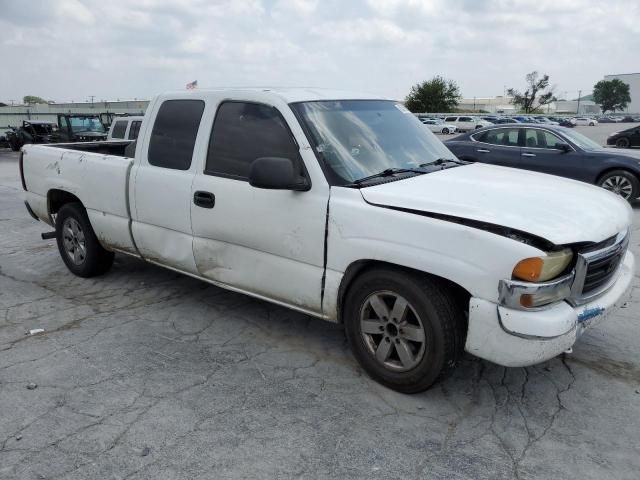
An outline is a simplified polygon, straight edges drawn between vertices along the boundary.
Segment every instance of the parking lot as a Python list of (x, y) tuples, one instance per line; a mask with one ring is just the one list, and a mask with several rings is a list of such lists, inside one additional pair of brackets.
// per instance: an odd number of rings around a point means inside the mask
[[(533, 367), (506, 369), (467, 355), (453, 377), (424, 393), (411, 396), (390, 391), (369, 379), (355, 363), (341, 327), (119, 255), (112, 271), (104, 276), (86, 280), (72, 275), (60, 260), (55, 241), (39, 239), (50, 228), (33, 220), (24, 208), (15, 152), (0, 151), (0, 457), (0, 478), (19, 479), (385, 478), (500, 479), (637, 479), (640, 468), (640, 278), (637, 274), (631, 298), (625, 306), (582, 337), (572, 353)], [(600, 143), (623, 124), (576, 128)], [(640, 204), (635, 205), (631, 250), (640, 256)], [(29, 330), (42, 328), (45, 332), (27, 336)]]

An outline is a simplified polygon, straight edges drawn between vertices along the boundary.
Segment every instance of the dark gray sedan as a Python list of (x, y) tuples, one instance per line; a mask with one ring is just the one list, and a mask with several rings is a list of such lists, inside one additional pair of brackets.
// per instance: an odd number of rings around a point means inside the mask
[(640, 152), (614, 150), (605, 148), (577, 132), (564, 127), (527, 124), (509, 124), (492, 127), (488, 127), (461, 135), (444, 143), (461, 160), (486, 163), (530, 170), (566, 177), (600, 186), (617, 194), (630, 201), (640, 196)]

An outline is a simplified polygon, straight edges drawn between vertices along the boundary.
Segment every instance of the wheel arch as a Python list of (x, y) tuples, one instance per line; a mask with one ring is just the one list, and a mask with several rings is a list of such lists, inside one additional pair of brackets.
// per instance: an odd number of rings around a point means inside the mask
[(50, 216), (57, 214), (60, 209), (66, 204), (71, 203), (79, 203), (84, 206), (81, 200), (75, 195), (65, 190), (59, 189), (50, 189), (47, 193), (47, 209)]
[(431, 277), (453, 291), (457, 301), (464, 302), (466, 311), (471, 296), (470, 292), (460, 285), (446, 278), (402, 265), (378, 260), (368, 259), (361, 259), (351, 263), (347, 268), (341, 280), (338, 290), (337, 313), (337, 323), (343, 324), (342, 314), (344, 310), (344, 302), (349, 291), (355, 280), (365, 272), (375, 268), (387, 268), (405, 272), (414, 275)]
[(616, 166), (609, 166), (597, 174), (595, 183), (599, 186), (601, 179), (606, 175), (614, 171), (625, 171), (631, 174), (635, 177), (638, 182), (640, 182), (640, 172), (637, 171), (625, 165), (620, 165)]

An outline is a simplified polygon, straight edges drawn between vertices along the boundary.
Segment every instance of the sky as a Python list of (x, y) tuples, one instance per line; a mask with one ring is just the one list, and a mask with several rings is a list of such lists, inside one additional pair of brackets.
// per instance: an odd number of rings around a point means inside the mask
[(155, 0), (0, 0), (0, 102), (18, 101), (25, 95), (35, 95), (54, 101), (149, 98), (164, 91), (185, 89), (185, 84), (197, 79), (199, 87), (280, 86), (311, 86), (363, 92), (403, 100), (412, 85), (439, 75), (457, 82), (464, 98), (502, 95), (506, 87), (524, 88), (524, 76), (534, 70), (548, 74), (559, 98), (573, 98), (590, 92), (594, 83), (607, 74), (640, 72), (640, 2), (636, 0), (192, 0), (175, 1)]

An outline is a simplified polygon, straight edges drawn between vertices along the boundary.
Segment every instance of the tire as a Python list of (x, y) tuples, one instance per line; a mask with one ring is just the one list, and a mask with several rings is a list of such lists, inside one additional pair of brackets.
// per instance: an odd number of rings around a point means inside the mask
[(591, 123), (590, 121), (589, 126), (595, 126), (595, 125), (592, 121)]
[(92, 228), (84, 207), (79, 203), (67, 203), (60, 208), (56, 218), (56, 236), (58, 248), (63, 261), (69, 270), (75, 275), (86, 278), (104, 274), (111, 268), (114, 258), (114, 253), (106, 250), (101, 246)]
[(614, 193), (620, 196), (629, 202), (633, 202), (640, 194), (640, 182), (634, 174), (625, 170), (614, 170), (607, 173), (600, 177), (597, 184), (601, 187)]
[(628, 138), (623, 137), (618, 139), (617, 139), (615, 143), (615, 146), (619, 148), (629, 148), (630, 146), (630, 142)]
[(443, 128), (441, 133), (445, 135), (449, 134), (449, 129), (447, 128)]
[[(343, 318), (347, 337), (354, 355), (361, 366), (374, 380), (394, 390), (404, 393), (416, 393), (426, 390), (436, 382), (446, 377), (456, 366), (464, 345), (464, 311), (454, 297), (453, 292), (438, 281), (429, 277), (391, 268), (376, 268), (365, 272), (356, 279), (347, 293)], [(405, 312), (398, 316), (393, 315), (401, 311)]]

